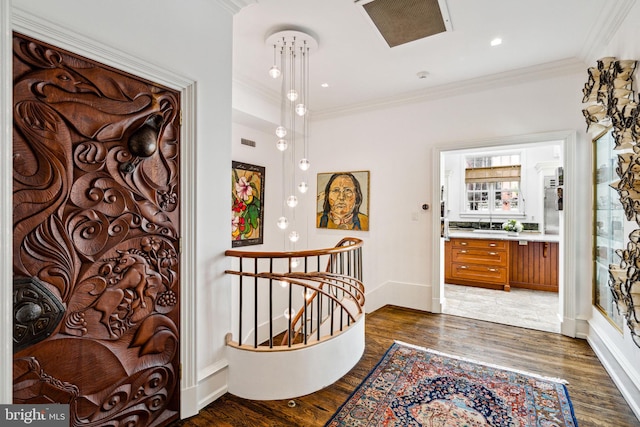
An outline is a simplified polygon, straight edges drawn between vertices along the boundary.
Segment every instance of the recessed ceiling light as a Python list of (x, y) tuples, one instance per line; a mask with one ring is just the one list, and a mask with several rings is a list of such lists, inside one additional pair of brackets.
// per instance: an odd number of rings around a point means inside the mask
[(491, 46), (497, 46), (503, 43), (501, 38), (495, 38), (490, 42)]
[(426, 71), (420, 71), (417, 73), (416, 74), (419, 79), (425, 79), (428, 75), (429, 73)]
[(329, 84), (327, 83), (323, 83), (322, 82), (321, 87), (325, 88), (329, 87)]

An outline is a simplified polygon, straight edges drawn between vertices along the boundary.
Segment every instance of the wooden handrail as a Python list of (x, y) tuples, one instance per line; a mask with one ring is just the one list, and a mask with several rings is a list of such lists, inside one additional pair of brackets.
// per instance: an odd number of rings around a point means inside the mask
[[(239, 258), (239, 270), (226, 270), (227, 274), (239, 276), (239, 305), (238, 342), (234, 344), (230, 335), (227, 343), (234, 346), (259, 351), (265, 348), (257, 342), (265, 343), (267, 334), (270, 351), (275, 347), (286, 347), (291, 348), (300, 333), (304, 332), (304, 346), (312, 335), (318, 335), (312, 339), (313, 343), (322, 342), (347, 328), (364, 313), (364, 285), (361, 280), (362, 274), (361, 248), (363, 244), (361, 239), (349, 237), (341, 240), (335, 247), (311, 250), (278, 252), (266, 251), (226, 250), (225, 255)], [(278, 317), (273, 315), (272, 287), (274, 282), (279, 282), (288, 287), (288, 307), (285, 311), (288, 326), (285, 331), (272, 331)], [(243, 338), (243, 319), (253, 321), (253, 345), (242, 344)], [(291, 271), (291, 263), (274, 265), (275, 259), (290, 260), (303, 258), (301, 265), (304, 271)], [(291, 292), (295, 289), (303, 291), (302, 307), (295, 312), (291, 304), (299, 304), (292, 300)], [(261, 333), (262, 338), (258, 339), (258, 324), (269, 327), (268, 334)], [(280, 346), (273, 343), (274, 334), (278, 335), (284, 332), (284, 338)], [(253, 317), (243, 304), (247, 299), (253, 302)], [(326, 260), (325, 271), (308, 271), (314, 268), (321, 269), (320, 264)], [(280, 297), (275, 300), (276, 307), (284, 302)], [(253, 259), (252, 263), (243, 263), (243, 259)], [(273, 271), (274, 269), (285, 268), (282, 272)], [(266, 291), (269, 296), (268, 304), (265, 299)], [(265, 322), (265, 312), (268, 308), (268, 315)], [(326, 320), (330, 320), (329, 324), (323, 326)], [(349, 306), (345, 305), (346, 301), (351, 301)], [(262, 313), (261, 320), (258, 313)]]
[[(233, 249), (225, 251), (225, 255), (240, 258), (298, 258), (318, 256), (351, 251), (356, 248), (360, 248), (364, 242), (360, 239), (354, 238), (344, 238), (334, 247), (321, 249), (298, 251), (276, 252), (270, 252), (235, 250)], [(345, 243), (349, 243), (354, 242), (350, 244), (345, 246)]]

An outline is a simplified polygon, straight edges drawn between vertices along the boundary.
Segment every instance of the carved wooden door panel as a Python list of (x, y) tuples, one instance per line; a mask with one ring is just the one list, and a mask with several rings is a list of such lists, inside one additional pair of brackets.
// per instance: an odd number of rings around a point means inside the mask
[(13, 164), (14, 382), (14, 403), (69, 403), (73, 426), (164, 426), (178, 417), (179, 405), (179, 186), (179, 93), (32, 39), (14, 33), (13, 57), (14, 97)]

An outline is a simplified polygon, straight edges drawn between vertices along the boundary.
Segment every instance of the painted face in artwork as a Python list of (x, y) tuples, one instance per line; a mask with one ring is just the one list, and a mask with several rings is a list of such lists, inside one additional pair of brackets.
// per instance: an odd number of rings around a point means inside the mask
[(343, 217), (349, 215), (354, 209), (356, 197), (356, 190), (353, 181), (348, 176), (338, 176), (332, 183), (329, 192), (329, 202), (332, 214), (337, 217)]

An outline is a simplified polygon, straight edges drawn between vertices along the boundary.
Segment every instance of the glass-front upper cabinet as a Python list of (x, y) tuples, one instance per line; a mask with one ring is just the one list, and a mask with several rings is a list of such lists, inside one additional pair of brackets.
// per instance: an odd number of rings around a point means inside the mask
[(618, 162), (618, 156), (622, 151), (614, 150), (615, 144), (610, 130), (593, 140), (594, 174), (595, 180), (594, 193), (594, 305), (617, 327), (622, 330), (624, 318), (618, 311), (612, 292), (609, 286), (609, 264), (619, 266), (621, 259), (616, 250), (624, 248), (624, 221), (625, 217), (623, 207), (620, 202), (618, 192), (609, 185), (619, 179), (616, 170)]

